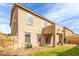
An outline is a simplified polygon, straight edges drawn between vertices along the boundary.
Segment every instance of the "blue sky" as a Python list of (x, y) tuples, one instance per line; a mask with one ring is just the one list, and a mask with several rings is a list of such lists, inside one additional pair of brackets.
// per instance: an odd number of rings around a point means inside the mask
[[(59, 25), (68, 27), (69, 28), (75, 32), (75, 33), (79, 34), (79, 4), (75, 3), (77, 4), (73, 3), (69, 3), (71, 4), (65, 3), (54, 3), (50, 4), (46, 3), (30, 3), (26, 4), (21, 4), (26, 7), (27, 7), (32, 10), (46, 17), (52, 21), (59, 24)], [(9, 33), (10, 33), (11, 29), (10, 31), (10, 17), (11, 11), (13, 4), (0, 4), (0, 21), (1, 19), (0, 24), (0, 32)]]
[(8, 3), (0, 3), (0, 32), (6, 33), (10, 33), (11, 32), (10, 27), (10, 19), (11, 9), (13, 4), (8, 4), (10, 3), (6, 4)]

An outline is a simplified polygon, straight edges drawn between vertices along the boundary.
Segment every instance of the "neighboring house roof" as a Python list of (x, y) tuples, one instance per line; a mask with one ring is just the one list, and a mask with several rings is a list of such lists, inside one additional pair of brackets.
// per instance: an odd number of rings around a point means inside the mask
[(55, 23), (49, 20), (45, 17), (40, 15), (29, 9), (25, 7), (18, 3), (14, 3), (14, 5), (12, 9), (11, 16), (10, 24), (11, 26), (12, 19), (12, 15), (15, 8), (17, 6), (29, 12), (30, 12), (35, 15), (43, 19), (44, 20), (45, 20), (53, 24), (55, 24)]

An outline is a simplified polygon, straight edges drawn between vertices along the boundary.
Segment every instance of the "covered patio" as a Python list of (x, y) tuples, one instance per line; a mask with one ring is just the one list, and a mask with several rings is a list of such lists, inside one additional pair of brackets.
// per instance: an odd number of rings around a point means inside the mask
[(54, 37), (55, 34), (54, 25), (49, 25), (51, 26), (48, 26), (44, 28), (43, 28), (42, 32), (41, 41), (41, 45), (44, 46), (55, 46), (55, 35)]

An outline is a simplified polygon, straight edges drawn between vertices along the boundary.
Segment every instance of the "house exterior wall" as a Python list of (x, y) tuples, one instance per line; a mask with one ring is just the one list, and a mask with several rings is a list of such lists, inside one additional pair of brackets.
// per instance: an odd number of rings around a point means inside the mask
[(65, 37), (63, 38), (69, 37), (67, 36), (72, 36), (73, 34), (73, 32), (65, 28), (64, 29), (64, 35)]
[(12, 21), (11, 26), (11, 33), (12, 35), (16, 35), (16, 34), (18, 31), (18, 16), (17, 9), (16, 7), (13, 11), (12, 18), (12, 19), (11, 23)]
[[(19, 48), (24, 47), (25, 47), (25, 36), (24, 38), (25, 34), (23, 33), (27, 32), (31, 33), (31, 42), (33, 46), (38, 46), (39, 44), (37, 42), (37, 37), (36, 33), (41, 34), (42, 33), (42, 29), (45, 27), (44, 24), (46, 21), (35, 15), (31, 13), (20, 8), (18, 8), (18, 40), (19, 38), (18, 42), (19, 42), (18, 46)], [(33, 17), (33, 25), (31, 25), (27, 24), (27, 18), (28, 20), (27, 15), (27, 14), (31, 14)], [(47, 26), (52, 25), (51, 23), (47, 22)]]
[(55, 45), (58, 45), (59, 41), (59, 35), (62, 35), (62, 44), (63, 42), (64, 36), (63, 27), (59, 26), (60, 25), (55, 24)]
[(12, 13), (11, 18), (12, 16), (11, 21), (11, 25), (10, 23), (11, 29), (11, 38), (13, 41), (13, 45), (12, 45), (14, 49), (17, 49), (18, 45), (18, 40), (17, 36), (18, 38), (17, 32), (18, 34), (18, 17), (17, 8), (13, 8), (15, 9), (12, 9)]
[(69, 43), (70, 39), (70, 37), (74, 37), (75, 35), (74, 36), (75, 32), (74, 34), (70, 29), (66, 28), (64, 28), (64, 43)]
[[(58, 44), (59, 42), (60, 37), (58, 36), (62, 35), (62, 39), (61, 37), (62, 41), (61, 42), (63, 45), (64, 39), (64, 37), (69, 36), (73, 35), (72, 34), (72, 31), (69, 30), (65, 28), (61, 27), (61, 26), (54, 23), (52, 23), (46, 20), (41, 17), (40, 17), (29, 11), (27, 10), (29, 9), (26, 10), (21, 7), (16, 6), (14, 9), (12, 16), (12, 20), (11, 23), (12, 21), (11, 26), (11, 33), (14, 35), (13, 40), (14, 38), (17, 40), (14, 40), (14, 47), (16, 48), (20, 48), (25, 47), (25, 34), (26, 32), (31, 34), (31, 43), (33, 47), (38, 46), (39, 46), (39, 43), (37, 41), (37, 34), (41, 34), (42, 40), (43, 40), (42, 43), (46, 42), (45, 41), (44, 39), (45, 39), (44, 35), (46, 34), (50, 35), (51, 33), (52, 37), (51, 40), (52, 38), (51, 43), (54, 47), (55, 46), (60, 45)], [(32, 15), (33, 20), (33, 24), (28, 24), (28, 14)], [(15, 18), (15, 22), (14, 24), (14, 20)], [(44, 24), (47, 23), (47, 25)], [(14, 25), (15, 23), (15, 27)]]

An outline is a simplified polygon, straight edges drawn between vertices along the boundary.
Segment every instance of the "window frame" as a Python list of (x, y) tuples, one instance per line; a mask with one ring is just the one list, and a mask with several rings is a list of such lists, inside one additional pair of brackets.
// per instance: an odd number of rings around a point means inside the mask
[(29, 25), (33, 25), (33, 16), (32, 15), (28, 13), (27, 16), (27, 24)]
[[(25, 44), (27, 42), (27, 43), (31, 44), (31, 34), (30, 32), (24, 32), (25, 41)], [(29, 38), (30, 38), (28, 43), (27, 40), (26, 42), (26, 36), (25, 35), (28, 34), (30, 35)]]

